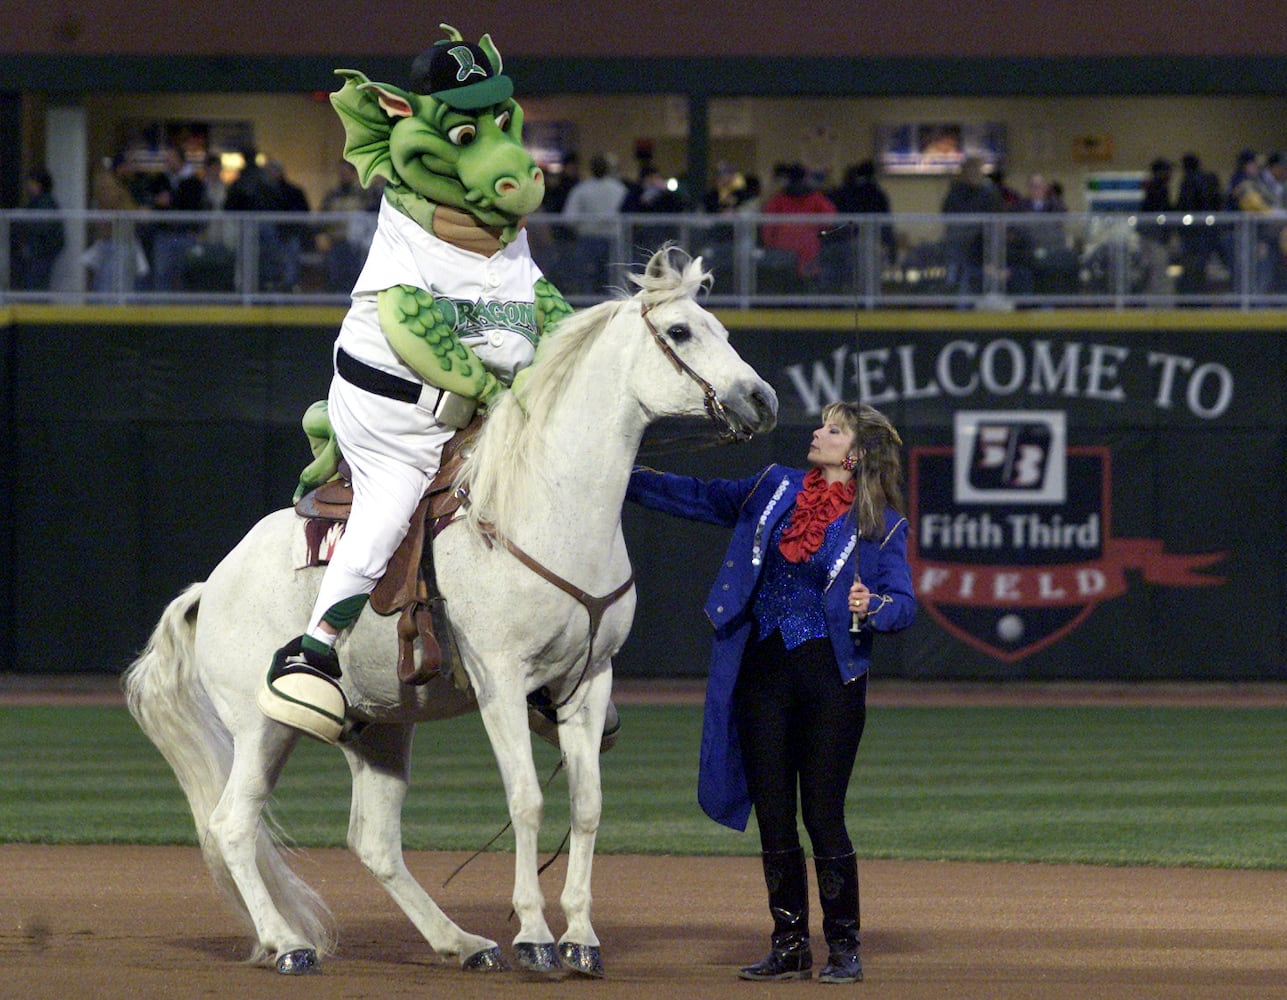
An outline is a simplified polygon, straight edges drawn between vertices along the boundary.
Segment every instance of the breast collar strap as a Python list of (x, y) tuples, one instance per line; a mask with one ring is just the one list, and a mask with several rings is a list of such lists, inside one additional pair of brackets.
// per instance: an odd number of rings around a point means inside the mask
[(553, 572), (523, 550), (510, 539), (496, 532), (492, 525), (483, 523), (484, 537), (489, 542), (497, 541), (521, 563), (533, 572), (574, 599), (585, 608), (589, 619), (588, 634), (588, 645), (585, 662), (575, 684), (564, 698), (549, 707), (557, 710), (567, 705), (580, 687), (593, 660), (593, 652), (595, 641), (603, 616), (610, 607), (633, 588), (635, 579), (633, 571), (625, 582), (604, 597), (592, 595)]

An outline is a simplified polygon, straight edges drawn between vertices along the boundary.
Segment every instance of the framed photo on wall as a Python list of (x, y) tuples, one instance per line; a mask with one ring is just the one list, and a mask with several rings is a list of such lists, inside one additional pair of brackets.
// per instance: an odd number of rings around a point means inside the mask
[(956, 172), (962, 160), (969, 156), (979, 157), (989, 171), (1003, 162), (1006, 150), (1006, 128), (1002, 123), (930, 122), (879, 123), (876, 128), (877, 161), (882, 171), (892, 174), (942, 175)]

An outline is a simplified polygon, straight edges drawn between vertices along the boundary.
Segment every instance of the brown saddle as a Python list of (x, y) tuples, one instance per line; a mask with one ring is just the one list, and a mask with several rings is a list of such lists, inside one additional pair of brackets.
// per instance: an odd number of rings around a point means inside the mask
[[(398, 613), (397, 632), (399, 638), (397, 673), (402, 684), (421, 685), (448, 669), (456, 686), (463, 690), (468, 687), (445, 613), (445, 602), (437, 588), (432, 557), (432, 539), (452, 521), (464, 498), (453, 486), (464, 459), (463, 452), (482, 427), (482, 418), (476, 416), (469, 425), (457, 432), (444, 447), (440, 467), (412, 517), (407, 533), (394, 553), (370, 597), (371, 609), (384, 616)], [(346, 462), (340, 462), (339, 476), (305, 494), (295, 505), (296, 513), (308, 520), (310, 529), (317, 525), (318, 538), (336, 522), (347, 521), (354, 495)], [(419, 638), (422, 653), (419, 665), (415, 660), (415, 642)]]

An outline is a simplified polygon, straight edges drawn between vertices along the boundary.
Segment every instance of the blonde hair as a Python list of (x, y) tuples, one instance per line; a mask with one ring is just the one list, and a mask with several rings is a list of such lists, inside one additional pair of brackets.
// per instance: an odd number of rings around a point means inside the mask
[(862, 537), (870, 540), (879, 538), (883, 532), (885, 508), (891, 508), (903, 515), (907, 514), (903, 490), (903, 470), (900, 452), (902, 440), (892, 423), (884, 414), (868, 404), (837, 402), (825, 406), (821, 415), (823, 422), (834, 421), (853, 435), (851, 454), (857, 458), (855, 499), (851, 513)]

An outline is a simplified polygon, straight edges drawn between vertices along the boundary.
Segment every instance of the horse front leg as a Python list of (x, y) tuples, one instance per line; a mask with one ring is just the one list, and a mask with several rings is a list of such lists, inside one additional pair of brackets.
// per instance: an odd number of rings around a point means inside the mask
[(509, 968), (495, 941), (467, 933), (448, 917), (407, 869), (402, 843), (401, 814), (408, 785), (413, 725), (368, 725), (356, 741), (342, 744), (354, 780), (347, 844), (371, 874), (376, 878), (438, 954), (458, 957), (464, 970), (471, 971), (501, 971)]
[(600, 945), (591, 923), (591, 884), (594, 853), (602, 806), (600, 762), (600, 746), (611, 689), (612, 674), (610, 666), (585, 683), (579, 705), (571, 705), (560, 713), (559, 740), (567, 772), (570, 808), (570, 835), (567, 872), (561, 902), (567, 922), (567, 930), (559, 942), (559, 952), (564, 962), (576, 972), (595, 978), (604, 977)]
[(480, 696), (480, 712), (496, 758), (506, 795), (508, 809), (515, 837), (515, 874), (512, 903), (521, 924), (513, 942), (516, 961), (524, 970), (541, 973), (553, 972), (562, 968), (553, 936), (544, 917), (544, 901), (538, 874), (537, 839), (543, 811), (543, 797), (535, 768), (525, 699), (513, 697), (513, 690), (489, 691), (487, 697)]

